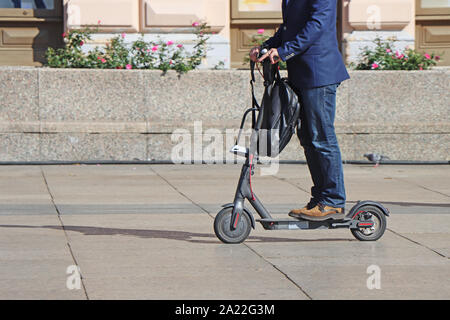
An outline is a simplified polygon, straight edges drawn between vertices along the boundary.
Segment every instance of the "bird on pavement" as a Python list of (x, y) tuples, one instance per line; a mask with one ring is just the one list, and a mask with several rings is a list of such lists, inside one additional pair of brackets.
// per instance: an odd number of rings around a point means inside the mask
[(389, 160), (391, 159), (387, 156), (376, 153), (366, 153), (368, 154), (364, 154), (364, 157), (368, 159), (370, 162), (375, 163), (375, 167), (378, 167), (380, 163), (381, 162), (385, 160)]

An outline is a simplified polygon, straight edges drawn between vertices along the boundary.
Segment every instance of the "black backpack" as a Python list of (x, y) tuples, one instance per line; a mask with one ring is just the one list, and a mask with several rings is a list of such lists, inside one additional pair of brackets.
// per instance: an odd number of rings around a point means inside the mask
[(263, 156), (276, 157), (286, 147), (295, 131), (298, 124), (300, 112), (300, 104), (297, 95), (291, 87), (286, 78), (281, 78), (279, 71), (278, 64), (271, 64), (268, 58), (263, 63), (264, 85), (264, 93), (260, 107), (258, 106), (254, 92), (254, 84), (255, 80), (254, 71), (255, 63), (251, 62), (251, 72), (252, 78), (251, 82), (253, 107), (257, 107), (263, 114), (259, 135), (258, 146), (258, 155)]

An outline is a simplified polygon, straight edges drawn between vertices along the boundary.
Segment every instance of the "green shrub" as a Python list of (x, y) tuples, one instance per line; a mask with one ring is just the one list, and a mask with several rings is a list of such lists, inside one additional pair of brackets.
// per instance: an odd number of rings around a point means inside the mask
[(163, 71), (174, 70), (181, 74), (197, 68), (206, 56), (207, 50), (207, 41), (209, 38), (206, 32), (210, 28), (204, 23), (196, 22), (191, 25), (195, 28), (196, 42), (192, 52), (187, 52), (182, 44), (176, 44), (172, 41), (165, 42), (160, 39), (156, 42), (145, 42), (142, 35), (139, 40), (134, 41), (131, 45), (127, 46), (125, 42), (125, 34), (119, 35), (111, 39), (104, 48), (97, 47), (86, 53), (81, 47), (88, 41), (92, 39), (91, 36), (94, 30), (87, 28), (70, 30), (62, 35), (66, 46), (57, 49), (49, 48), (46, 53), (47, 63), (49, 67), (56, 68), (86, 68), (109, 69), (158, 69)]
[(360, 55), (358, 64), (351, 64), (351, 67), (357, 70), (426, 70), (437, 64), (440, 59), (441, 58), (433, 53), (429, 54), (429, 53), (422, 54), (411, 48), (407, 48), (401, 51), (394, 49), (393, 41), (391, 40), (382, 41), (379, 37), (374, 40), (375, 46), (373, 49), (366, 47)]

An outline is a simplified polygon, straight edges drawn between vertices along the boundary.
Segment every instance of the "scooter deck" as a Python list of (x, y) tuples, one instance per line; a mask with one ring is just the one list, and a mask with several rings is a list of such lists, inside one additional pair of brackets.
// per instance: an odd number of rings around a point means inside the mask
[[(298, 219), (287, 219), (283, 220), (269, 219), (261, 219), (255, 220), (261, 223), (264, 229), (269, 230), (299, 230), (322, 229), (349, 228), (359, 228), (364, 226), (359, 226), (359, 220), (343, 219), (339, 220), (335, 220), (331, 219), (323, 221), (313, 221)], [(368, 225), (363, 227), (369, 227)]]

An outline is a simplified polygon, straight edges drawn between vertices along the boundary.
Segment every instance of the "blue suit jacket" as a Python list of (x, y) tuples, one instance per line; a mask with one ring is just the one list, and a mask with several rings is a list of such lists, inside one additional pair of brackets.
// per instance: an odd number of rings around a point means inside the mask
[(336, 14), (337, 0), (287, 0), (282, 1), (283, 22), (273, 37), (266, 41), (265, 45), (271, 48), (277, 48), (280, 57), (283, 61), (287, 61), (288, 75), (290, 81), (296, 88), (313, 88), (341, 82), (349, 78), (348, 74), (338, 47), (336, 32)]

